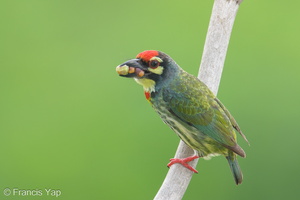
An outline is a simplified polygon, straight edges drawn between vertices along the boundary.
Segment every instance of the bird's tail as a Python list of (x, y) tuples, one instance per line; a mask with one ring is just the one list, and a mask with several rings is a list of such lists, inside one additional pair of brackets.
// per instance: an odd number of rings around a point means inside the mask
[(225, 158), (227, 159), (231, 170), (234, 177), (235, 181), (237, 185), (242, 183), (243, 177), (243, 175), (238, 163), (236, 156), (236, 154), (232, 152), (229, 152), (229, 155)]

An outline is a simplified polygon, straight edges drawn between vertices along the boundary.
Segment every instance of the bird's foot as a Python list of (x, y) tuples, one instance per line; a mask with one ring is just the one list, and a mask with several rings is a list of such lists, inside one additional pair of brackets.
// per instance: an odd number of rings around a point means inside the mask
[(194, 173), (198, 173), (199, 172), (187, 163), (195, 159), (199, 158), (199, 156), (195, 155), (193, 156), (192, 156), (185, 158), (181, 159), (177, 158), (170, 159), (171, 162), (170, 163), (169, 162), (167, 166), (169, 167), (176, 163), (178, 163), (182, 165), (188, 169), (194, 172)]

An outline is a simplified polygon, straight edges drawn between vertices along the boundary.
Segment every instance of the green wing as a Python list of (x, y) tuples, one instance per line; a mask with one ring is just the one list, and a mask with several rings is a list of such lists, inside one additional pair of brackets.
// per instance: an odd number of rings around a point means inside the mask
[(234, 129), (235, 128), (237, 132), (238, 130), (238, 132), (249, 145), (250, 145), (250, 144), (246, 137), (242, 132), (239, 126), (236, 121), (230, 113), (226, 108), (220, 101), (219, 99), (215, 98), (216, 102), (218, 103), (225, 113), (226, 115), (229, 119)]
[(195, 77), (188, 74), (185, 74), (179, 82), (175, 82), (163, 91), (163, 97), (165, 101), (169, 103), (170, 111), (180, 119), (189, 125), (193, 126), (199, 130), (204, 134), (212, 138), (227, 148), (230, 149), (243, 157), (245, 156), (244, 151), (237, 145), (236, 140), (236, 136), (233, 127), (237, 126), (237, 130), (240, 130), (234, 119), (227, 110), (221, 103), (207, 87), (207, 86), (200, 81)]

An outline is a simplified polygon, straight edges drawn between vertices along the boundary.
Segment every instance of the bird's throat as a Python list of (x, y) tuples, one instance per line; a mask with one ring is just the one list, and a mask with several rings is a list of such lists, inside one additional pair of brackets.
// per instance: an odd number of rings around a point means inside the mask
[(143, 86), (145, 92), (150, 92), (148, 93), (155, 92), (155, 81), (151, 80), (153, 79), (141, 78), (142, 79), (135, 78), (135, 81), (139, 84)]
[(144, 92), (146, 98), (150, 103), (151, 97), (151, 92), (155, 92), (155, 81), (151, 80), (152, 79), (143, 78), (141, 79), (135, 78), (135, 81), (139, 84), (143, 86)]

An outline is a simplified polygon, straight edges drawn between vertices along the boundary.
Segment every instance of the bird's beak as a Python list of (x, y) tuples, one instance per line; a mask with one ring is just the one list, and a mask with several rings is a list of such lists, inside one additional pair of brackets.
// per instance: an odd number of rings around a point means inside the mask
[(134, 78), (141, 78), (148, 74), (150, 72), (144, 67), (143, 66), (140, 60), (141, 59), (132, 59), (116, 67), (116, 70), (119, 75), (123, 77)]

